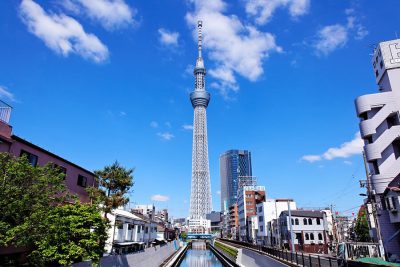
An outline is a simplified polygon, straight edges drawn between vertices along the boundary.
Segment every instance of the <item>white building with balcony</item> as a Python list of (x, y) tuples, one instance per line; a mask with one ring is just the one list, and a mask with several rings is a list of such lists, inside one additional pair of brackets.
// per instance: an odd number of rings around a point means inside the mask
[(357, 115), (360, 119), (360, 133), (365, 145), (364, 148), (365, 156), (368, 163), (370, 172), (369, 179), (367, 183), (368, 188), (377, 205), (378, 220), (384, 245), (386, 252), (400, 256), (400, 226), (397, 222), (391, 221), (392, 213), (390, 204), (391, 198), (385, 198), (384, 193), (390, 183), (400, 175), (400, 122), (399, 118), (400, 104), (400, 39), (385, 42), (381, 42), (375, 49), (372, 60), (373, 67), (379, 92), (358, 97), (355, 101)]

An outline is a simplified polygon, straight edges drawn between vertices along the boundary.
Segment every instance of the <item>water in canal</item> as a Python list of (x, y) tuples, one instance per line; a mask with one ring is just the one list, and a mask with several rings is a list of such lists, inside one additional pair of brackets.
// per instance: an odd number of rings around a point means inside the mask
[(216, 256), (209, 250), (206, 247), (206, 246), (205, 242), (199, 241), (201, 242), (192, 242), (192, 248), (188, 250), (182, 262), (179, 266), (182, 267), (221, 267), (223, 266)]

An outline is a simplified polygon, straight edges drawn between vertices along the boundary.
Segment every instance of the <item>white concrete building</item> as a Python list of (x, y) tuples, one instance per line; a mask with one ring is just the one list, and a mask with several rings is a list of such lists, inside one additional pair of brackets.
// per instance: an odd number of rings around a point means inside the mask
[(211, 221), (207, 219), (199, 218), (201, 219), (188, 219), (188, 223), (189, 233), (196, 233), (203, 234), (207, 234), (211, 232)]
[(365, 156), (369, 166), (370, 176), (367, 186), (372, 196), (377, 204), (377, 217), (381, 234), (386, 252), (400, 256), (400, 243), (399, 226), (397, 223), (390, 220), (392, 211), (387, 207), (384, 192), (390, 183), (400, 175), (400, 122), (399, 118), (400, 106), (400, 39), (380, 43), (375, 49), (372, 60), (373, 67), (379, 92), (358, 97), (355, 102), (357, 115), (360, 119), (360, 133), (365, 145), (364, 148)]
[(121, 254), (133, 252), (152, 246), (152, 244), (157, 237), (157, 227), (156, 223), (129, 212), (122, 209), (116, 209), (107, 214), (111, 226), (108, 231), (108, 239), (105, 248), (106, 253), (114, 253)]
[(291, 239), (290, 230), (292, 230), (292, 235), (296, 251), (301, 251), (311, 253), (322, 253), (327, 254), (328, 252), (327, 222), (325, 213), (322, 211), (294, 210), (291, 213), (291, 218), (289, 218), (289, 211), (283, 211), (279, 218), (280, 234), (283, 246), (287, 248), (291, 248)]
[(257, 242), (262, 245), (273, 246), (279, 245), (277, 239), (273, 238), (273, 227), (272, 220), (277, 220), (279, 217), (282, 211), (288, 210), (289, 205), (291, 210), (297, 210), (296, 202), (293, 201), (293, 199), (266, 199), (265, 201), (257, 204), (256, 207), (257, 211), (258, 227)]

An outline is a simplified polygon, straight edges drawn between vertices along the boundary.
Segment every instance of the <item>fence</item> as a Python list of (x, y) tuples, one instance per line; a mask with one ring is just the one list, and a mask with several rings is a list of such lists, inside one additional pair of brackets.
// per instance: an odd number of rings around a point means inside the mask
[(327, 255), (318, 255), (306, 254), (299, 252), (293, 252), (285, 250), (282, 250), (270, 247), (256, 245), (250, 244), (243, 242), (225, 239), (221, 239), (224, 241), (239, 245), (245, 247), (260, 251), (277, 258), (300, 266), (309, 267), (339, 267), (341, 262), (336, 258), (330, 257)]
[(12, 108), (7, 104), (0, 100), (0, 121), (4, 122), (8, 124), (9, 122), (11, 112)]

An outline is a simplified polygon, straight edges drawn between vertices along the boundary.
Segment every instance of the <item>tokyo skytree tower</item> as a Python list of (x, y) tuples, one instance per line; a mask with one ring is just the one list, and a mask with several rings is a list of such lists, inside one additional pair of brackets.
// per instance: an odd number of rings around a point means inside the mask
[(206, 72), (202, 56), (202, 21), (198, 21), (198, 56), (194, 70), (195, 80), (195, 90), (190, 94), (190, 98), (194, 111), (192, 161), (192, 174), (191, 187), (190, 210), (190, 219), (206, 219), (206, 214), (210, 213), (212, 209), (212, 204), (210, 180), (208, 150), (207, 127), (206, 109), (210, 99), (210, 93), (205, 90), (205, 78)]

